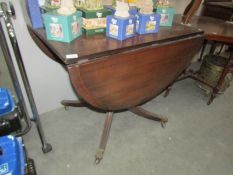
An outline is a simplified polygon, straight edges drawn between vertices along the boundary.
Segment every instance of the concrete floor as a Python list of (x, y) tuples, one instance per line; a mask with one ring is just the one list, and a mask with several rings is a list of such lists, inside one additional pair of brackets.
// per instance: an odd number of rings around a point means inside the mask
[[(95, 152), (98, 146), (102, 130), (104, 118), (104, 114), (95, 112), (85, 108), (71, 108), (67, 111), (61, 108), (40, 116), (41, 118), (47, 139), (53, 146), (53, 151), (45, 155), (42, 153), (39, 138), (34, 126), (30, 133), (24, 137), (26, 146), (29, 154), (35, 161), (38, 175), (113, 175), (208, 175), (233, 175), (233, 103), (232, 99), (233, 95), (233, 86), (227, 89), (225, 93), (221, 95), (209, 106), (206, 105), (207, 99), (203, 91), (199, 89), (194, 81), (190, 80), (186, 80), (176, 84), (168, 97), (164, 99), (162, 95), (142, 106), (153, 112), (167, 116), (170, 119), (165, 129), (161, 128), (160, 124), (137, 116), (129, 112), (117, 113), (114, 119), (106, 151), (102, 161), (98, 166), (94, 165), (94, 158)], [(1, 85), (3, 81), (1, 78)]]
[(166, 99), (161, 96), (142, 106), (153, 112), (167, 116), (169, 121), (165, 129), (161, 128), (160, 124), (137, 116), (129, 112), (117, 113), (114, 119), (108, 144), (103, 160), (98, 166), (94, 165), (94, 155), (99, 142), (103, 125), (104, 114), (94, 112), (86, 108), (71, 108), (67, 112), (62, 108), (45, 114), (41, 116), (44, 128), (47, 138), (54, 148), (52, 152), (45, 155), (41, 152), (39, 139), (34, 128), (24, 139), (30, 155), (36, 162), (37, 170), (39, 175), (88, 175), (92, 174), (99, 175), (143, 175), (166, 175), (170, 174), (175, 175), (207, 175), (205, 174), (217, 175), (221, 174), (228, 175), (233, 175), (233, 103), (232, 99), (233, 93), (233, 87), (227, 89), (226, 93), (220, 96), (209, 106), (206, 105), (207, 98), (204, 95), (203, 91), (199, 89), (192, 80), (186, 80), (175, 85), (170, 95)]

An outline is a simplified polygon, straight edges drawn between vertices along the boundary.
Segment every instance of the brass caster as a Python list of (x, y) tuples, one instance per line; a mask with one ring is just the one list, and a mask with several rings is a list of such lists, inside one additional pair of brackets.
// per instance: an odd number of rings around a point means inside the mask
[(102, 149), (98, 149), (95, 156), (95, 164), (98, 165), (103, 158), (104, 150)]
[(165, 92), (164, 96), (162, 97), (166, 98), (169, 94), (169, 92)]
[(163, 117), (162, 119), (161, 117), (161, 124), (162, 128), (165, 128), (166, 126), (167, 121), (168, 123), (168, 118), (167, 117)]
[(96, 156), (95, 161), (95, 165), (98, 165), (102, 159), (103, 158), (97, 158)]

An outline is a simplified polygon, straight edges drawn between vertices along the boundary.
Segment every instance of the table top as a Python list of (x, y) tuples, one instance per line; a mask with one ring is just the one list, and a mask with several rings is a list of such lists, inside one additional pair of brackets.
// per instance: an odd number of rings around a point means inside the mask
[[(199, 28), (199, 29), (204, 31), (207, 38), (211, 40), (211, 39), (215, 40), (215, 39), (219, 40), (219, 42), (233, 43), (233, 22), (229, 22), (219, 19), (211, 17), (201, 16), (194, 16), (191, 18), (190, 25), (193, 27)], [(176, 21), (180, 21), (182, 17), (181, 15), (176, 15), (174, 20)]]
[(226, 8), (233, 9), (233, 2), (205, 2), (204, 5), (208, 5), (221, 7)]
[(159, 29), (159, 33), (155, 34), (137, 35), (134, 37), (121, 41), (105, 37), (105, 35), (97, 35), (90, 37), (82, 36), (76, 39), (70, 43), (66, 43), (46, 40), (46, 35), (44, 29), (33, 29), (29, 28), (50, 50), (54, 52), (57, 57), (66, 65), (76, 63), (86, 59), (90, 60), (95, 58), (109, 55), (119, 53), (123, 51), (130, 51), (130, 50), (151, 45), (174, 41), (180, 39), (182, 39), (200, 34), (204, 32), (193, 27), (190, 27), (176, 23), (171, 27), (162, 27)]

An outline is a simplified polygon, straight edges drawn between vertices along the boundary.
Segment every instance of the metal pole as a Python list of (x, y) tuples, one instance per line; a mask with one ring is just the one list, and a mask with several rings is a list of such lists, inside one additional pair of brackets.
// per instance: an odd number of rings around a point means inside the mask
[(31, 127), (31, 123), (27, 110), (23, 110), (26, 109), (26, 104), (23, 95), (23, 93), (20, 87), (20, 82), (19, 84), (18, 78), (16, 72), (14, 68), (14, 66), (11, 55), (9, 49), (7, 45), (7, 42), (3, 32), (4, 32), (2, 26), (0, 22), (0, 44), (3, 52), (4, 58), (5, 56), (6, 63), (8, 67), (8, 69), (10, 73), (11, 78), (13, 82), (14, 88), (16, 92), (18, 98), (20, 102), (19, 104), (18, 104), (23, 117), (24, 115), (25, 117), (26, 127), (16, 136), (20, 136), (25, 134), (29, 131)]
[[(52, 150), (52, 146), (51, 145), (47, 143), (41, 123), (37, 108), (35, 102), (33, 95), (28, 78), (26, 73), (25, 68), (20, 51), (16, 37), (12, 22), (11, 21), (11, 17), (15, 15), (10, 13), (12, 12), (9, 12), (7, 4), (5, 2), (1, 2), (1, 7), (3, 11), (3, 19), (4, 19), (8, 34), (16, 59), (20, 72), (26, 91), (27, 95), (29, 101), (33, 116), (33, 121), (35, 122), (39, 135), (42, 145), (42, 151), (45, 153), (49, 152)], [(13, 7), (12, 5), (11, 8), (14, 13)]]

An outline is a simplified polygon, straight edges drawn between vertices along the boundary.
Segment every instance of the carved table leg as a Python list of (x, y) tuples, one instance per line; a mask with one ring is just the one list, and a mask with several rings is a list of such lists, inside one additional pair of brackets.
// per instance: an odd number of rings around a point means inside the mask
[(164, 127), (167, 122), (168, 122), (168, 118), (166, 117), (162, 117), (154, 113), (152, 113), (140, 107), (136, 107), (129, 109), (129, 110), (135, 114), (148, 119), (161, 122), (162, 127)]
[(70, 107), (84, 107), (85, 105), (85, 103), (81, 101), (77, 100), (62, 100), (61, 103), (65, 108), (67, 111), (68, 107), (72, 106)]
[(211, 96), (207, 104), (208, 105), (210, 105), (218, 93), (221, 86), (227, 74), (230, 70), (233, 63), (233, 52), (232, 54), (231, 52), (230, 57), (227, 63), (224, 67), (223, 71), (218, 81), (216, 86), (214, 87), (212, 92), (211, 95)]
[(102, 159), (103, 159), (103, 155), (106, 147), (109, 136), (110, 131), (113, 117), (113, 112), (108, 112), (106, 115), (104, 124), (104, 128), (102, 134), (100, 144), (95, 156), (95, 163), (98, 164), (99, 164)]
[(189, 77), (189, 72), (187, 72), (186, 68), (178, 77), (175, 81), (170, 84), (165, 90), (164, 98), (166, 98), (169, 94), (172, 89), (172, 88), (175, 82), (176, 83), (178, 81), (180, 81), (180, 79), (185, 79)]

